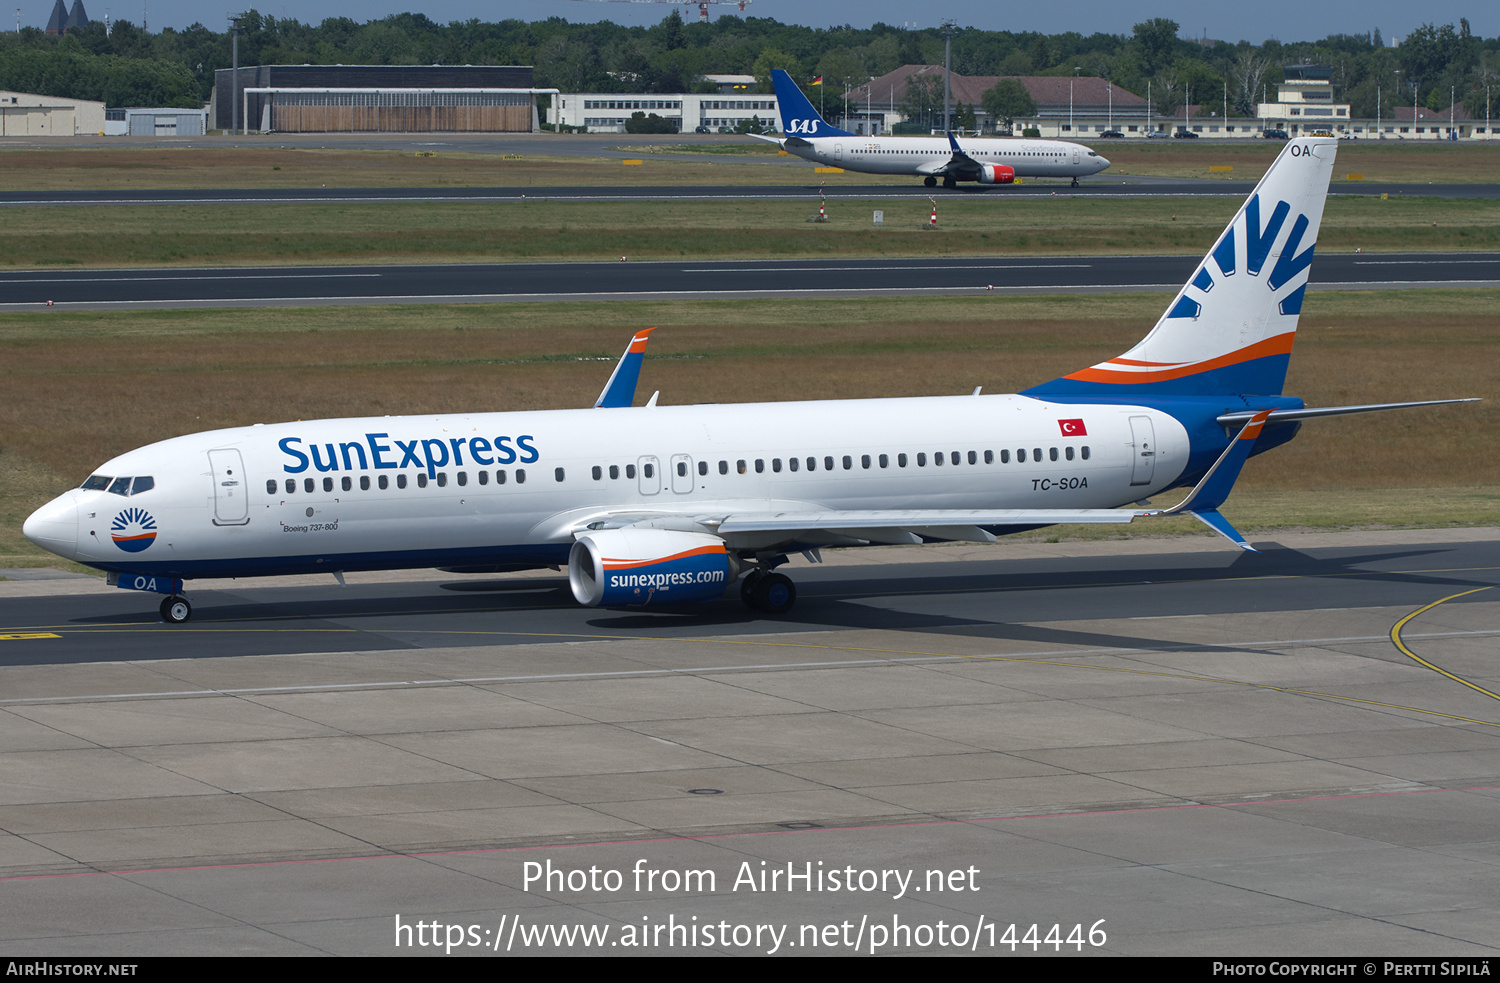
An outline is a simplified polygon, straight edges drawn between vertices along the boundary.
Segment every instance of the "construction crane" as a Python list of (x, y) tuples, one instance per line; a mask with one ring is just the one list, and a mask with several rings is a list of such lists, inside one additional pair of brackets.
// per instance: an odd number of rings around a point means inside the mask
[(710, 5), (735, 4), (742, 13), (752, 0), (587, 0), (587, 2), (611, 2), (661, 4), (674, 4), (681, 3), (688, 7), (696, 6), (700, 14), (700, 20), (706, 22), (709, 18), (708, 9)]

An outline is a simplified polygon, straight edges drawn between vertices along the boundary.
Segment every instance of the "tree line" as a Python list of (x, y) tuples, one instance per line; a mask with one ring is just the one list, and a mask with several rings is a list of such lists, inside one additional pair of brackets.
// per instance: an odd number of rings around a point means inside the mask
[[(702, 75), (753, 74), (767, 92), (771, 69), (782, 68), (804, 83), (821, 76), (829, 98), (905, 64), (943, 64), (944, 38), (939, 28), (909, 29), (889, 26), (812, 28), (764, 18), (723, 15), (710, 22), (686, 23), (675, 9), (653, 27), (626, 27), (607, 22), (577, 24), (564, 20), (436, 23), (421, 14), (399, 14), (361, 24), (343, 16), (312, 25), (251, 11), (241, 18), (239, 64), (533, 65), (537, 85), (572, 92), (712, 92)], [(1371, 117), (1414, 99), (1431, 109), (1447, 108), (1451, 92), (1482, 118), (1487, 89), (1500, 95), (1500, 38), (1474, 37), (1466, 19), (1454, 25), (1424, 24), (1387, 47), (1378, 28), (1311, 41), (1253, 43), (1184, 39), (1171, 19), (1153, 18), (1135, 25), (1131, 34), (1010, 32), (959, 27), (952, 36), (952, 69), (962, 75), (1096, 76), (1153, 101), (1156, 111), (1169, 115), (1186, 102), (1227, 109), (1230, 116), (1253, 116), (1256, 102), (1271, 98), (1287, 64), (1314, 63), (1330, 66), (1337, 100), (1350, 102), (1355, 117)], [(122, 19), (106, 33), (102, 22), (58, 37), (30, 28), (0, 36), (0, 88), (103, 101), (110, 106), (196, 106), (209, 99), (215, 70), (231, 66), (231, 39), (227, 24), (218, 32), (201, 25), (150, 33)]]

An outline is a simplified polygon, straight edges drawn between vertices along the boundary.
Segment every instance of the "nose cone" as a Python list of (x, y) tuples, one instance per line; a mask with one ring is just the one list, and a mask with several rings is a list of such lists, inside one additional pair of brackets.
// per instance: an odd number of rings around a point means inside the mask
[(79, 523), (78, 510), (73, 491), (69, 491), (36, 511), (23, 524), (23, 535), (32, 543), (51, 552), (70, 559), (76, 555)]
[(1106, 158), (1101, 155), (1098, 155), (1095, 173), (1105, 170), (1110, 166), (1111, 162)]

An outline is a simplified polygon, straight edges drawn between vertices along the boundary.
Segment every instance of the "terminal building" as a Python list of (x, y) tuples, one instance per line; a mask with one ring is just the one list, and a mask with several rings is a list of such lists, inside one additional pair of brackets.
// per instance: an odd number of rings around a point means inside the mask
[(235, 128), (260, 132), (528, 132), (538, 129), (536, 95), (557, 93), (555, 89), (535, 89), (532, 66), (276, 66), (247, 67), (217, 70), (209, 114), (215, 128), (228, 132)]

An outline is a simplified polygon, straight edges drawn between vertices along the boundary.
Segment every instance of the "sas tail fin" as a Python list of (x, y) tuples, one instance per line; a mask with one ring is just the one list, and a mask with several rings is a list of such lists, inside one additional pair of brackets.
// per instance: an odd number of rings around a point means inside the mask
[(783, 132), (786, 137), (852, 136), (849, 132), (832, 126), (824, 120), (798, 87), (786, 71), (773, 68), (772, 76)]
[(1027, 391), (1027, 395), (1280, 395), (1283, 387), (1338, 143), (1333, 138), (1299, 138), (1288, 143), (1154, 328), (1142, 341), (1125, 354)]

